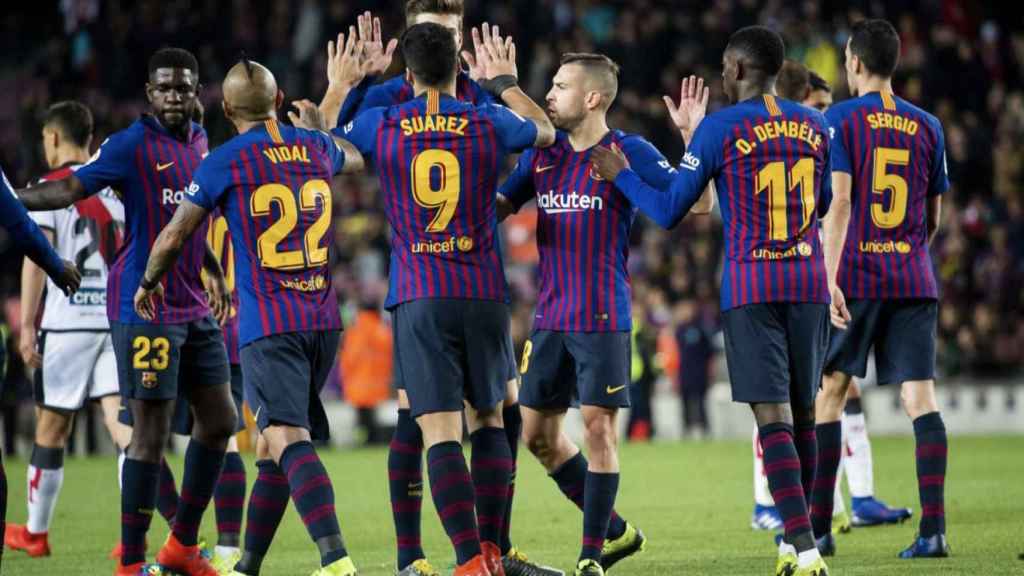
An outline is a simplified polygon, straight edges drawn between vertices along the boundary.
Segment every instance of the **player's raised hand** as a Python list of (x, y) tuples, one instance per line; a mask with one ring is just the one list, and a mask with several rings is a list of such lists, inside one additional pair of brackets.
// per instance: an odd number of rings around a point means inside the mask
[(366, 76), (369, 65), (363, 58), (364, 48), (364, 42), (358, 38), (355, 26), (350, 26), (348, 38), (344, 33), (338, 33), (337, 42), (329, 40), (327, 48), (327, 71), (329, 90), (334, 87), (351, 87), (356, 85)]
[(320, 108), (314, 103), (306, 99), (292, 102), (292, 106), (299, 112), (288, 111), (287, 115), (294, 126), (311, 130), (316, 130), (327, 131), (327, 126), (324, 116)]
[(616, 144), (612, 144), (611, 148), (603, 146), (596, 146), (591, 152), (591, 162), (595, 170), (600, 177), (608, 181), (614, 181), (622, 170), (629, 168), (628, 160), (622, 151)]
[(162, 284), (156, 283), (153, 289), (147, 290), (140, 285), (134, 297), (134, 308), (139, 316), (148, 321), (153, 321), (156, 316), (156, 307), (164, 298), (164, 290)]
[(502, 38), (498, 25), (492, 26), (485, 22), (482, 26), (482, 30), (474, 27), (472, 32), (475, 54), (471, 54), (467, 51), (462, 51), (462, 56), (472, 70), (476, 68), (480, 78), (489, 80), (501, 76), (510, 76), (518, 78), (518, 73), (516, 63), (516, 47), (511, 37)]
[(371, 11), (367, 11), (357, 17), (359, 39), (363, 45), (362, 56), (365, 64), (364, 68), (367, 75), (379, 75), (384, 73), (392, 62), (394, 52), (398, 45), (398, 39), (392, 39), (385, 45), (382, 38), (381, 25), (379, 17), (373, 17)]
[(830, 309), (830, 315), (831, 323), (838, 329), (843, 330), (847, 329), (852, 319), (846, 303), (844, 294), (838, 286), (832, 286), (830, 289), (831, 300)]
[(692, 75), (682, 80), (680, 101), (678, 107), (674, 103), (672, 98), (666, 95), (663, 98), (673, 122), (680, 131), (684, 139), (688, 142), (696, 129), (706, 114), (710, 90), (705, 84), (703, 79)]
[(58, 287), (66, 296), (70, 296), (77, 292), (81, 283), (81, 274), (74, 263), (65, 260), (63, 263), (63, 268), (58, 275), (51, 278)]

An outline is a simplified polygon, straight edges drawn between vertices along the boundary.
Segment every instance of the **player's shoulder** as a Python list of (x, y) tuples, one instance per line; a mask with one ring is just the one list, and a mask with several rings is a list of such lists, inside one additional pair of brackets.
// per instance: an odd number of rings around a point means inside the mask
[(898, 96), (893, 96), (897, 106), (897, 110), (904, 114), (908, 114), (926, 125), (934, 131), (941, 131), (941, 122), (938, 117), (924, 109)]
[(101, 143), (101, 147), (112, 148), (131, 147), (143, 142), (147, 129), (147, 127), (143, 117), (140, 117), (131, 124), (122, 129), (112, 133)]
[(831, 125), (835, 125), (848, 118), (860, 109), (871, 104), (862, 97), (857, 97), (838, 102), (832, 104), (824, 114), (826, 119)]

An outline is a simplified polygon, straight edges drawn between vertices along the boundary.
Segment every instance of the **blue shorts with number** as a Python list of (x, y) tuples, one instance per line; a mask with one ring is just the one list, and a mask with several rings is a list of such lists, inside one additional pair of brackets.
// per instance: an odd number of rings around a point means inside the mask
[(858, 300), (847, 301), (852, 320), (847, 330), (833, 330), (825, 366), (825, 373), (841, 372), (859, 378), (865, 377), (869, 351), (874, 350), (879, 385), (934, 379), (936, 357), (937, 315), (937, 300), (930, 299)]
[(491, 410), (505, 398), (506, 385), (514, 368), (514, 356), (509, 335), (510, 315), (507, 304), (497, 301), (429, 298), (400, 303), (393, 311), (393, 324), (396, 379), (408, 395), (411, 414), (415, 417), (428, 413), (462, 411), (464, 399), (477, 410)]
[(522, 383), (519, 399), (521, 405), (536, 409), (564, 409), (577, 404), (612, 408), (629, 407), (630, 401), (628, 389), (631, 381), (631, 333), (622, 331), (589, 333), (534, 330), (525, 346), (521, 365)]
[(260, 431), (271, 425), (284, 425), (308, 429), (313, 440), (327, 440), (329, 436), (329, 425), (320, 395), (335, 360), (340, 338), (340, 330), (327, 330), (286, 333), (270, 335), (248, 343), (239, 351), (245, 390), (245, 399), (253, 413)]
[(753, 404), (760, 403), (792, 404), (801, 408), (813, 408), (815, 396), (820, 385), (830, 330), (828, 305), (819, 303), (800, 303), (773, 302), (750, 304), (725, 311), (722, 315), (728, 369), (734, 401)]

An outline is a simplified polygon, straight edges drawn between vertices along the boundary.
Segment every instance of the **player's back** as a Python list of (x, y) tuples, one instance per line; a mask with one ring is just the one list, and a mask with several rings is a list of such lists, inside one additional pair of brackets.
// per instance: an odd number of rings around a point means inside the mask
[(507, 300), (507, 288), (498, 244), (495, 202), (498, 177), (505, 154), (531, 146), (536, 138), (536, 126), (501, 106), (464, 103), (431, 89), (425, 95), (398, 106), (367, 111), (344, 129), (343, 136), (353, 142), (375, 167), (380, 177), (385, 211), (393, 230), (389, 294), (385, 305), (392, 307), (403, 302), (423, 298)]
[(194, 202), (208, 209), (221, 208), (226, 218), (232, 241), (236, 283), (240, 300), (240, 342), (242, 346), (261, 337), (279, 333), (336, 329), (341, 327), (329, 266), (329, 247), (333, 239), (331, 179), (345, 161), (335, 143), (323, 133), (283, 125), (274, 120), (267, 120), (216, 149), (201, 165), (188, 192)]
[[(722, 137), (721, 168), (716, 175), (716, 185), (724, 224), (725, 256), (721, 294), (722, 310), (762, 302), (829, 302), (821, 241), (819, 237), (819, 215), (826, 211), (831, 198), (828, 140), (824, 117), (813, 109), (770, 95), (762, 95), (726, 108), (704, 119)], [(694, 170), (701, 160), (687, 153), (679, 168)]]
[(839, 286), (849, 298), (937, 298), (937, 287), (928, 251), (927, 208), (929, 198), (945, 191), (948, 186), (944, 156), (944, 140), (940, 124), (935, 117), (910, 103), (889, 93), (874, 92), (833, 106), (826, 115), (832, 131), (833, 170), (850, 173), (852, 177), (851, 218), (838, 278)]

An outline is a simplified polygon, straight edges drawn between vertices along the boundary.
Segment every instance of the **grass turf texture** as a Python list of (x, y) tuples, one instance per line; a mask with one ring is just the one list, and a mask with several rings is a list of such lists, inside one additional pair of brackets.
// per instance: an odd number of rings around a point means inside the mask
[[(776, 556), (771, 534), (748, 529), (752, 497), (749, 441), (631, 445), (622, 447), (622, 481), (616, 509), (644, 530), (649, 539), (647, 552), (618, 564), (611, 575), (771, 575)], [(946, 502), (952, 559), (901, 561), (895, 555), (914, 538), (917, 517), (900, 526), (862, 528), (838, 537), (838, 556), (828, 561), (834, 575), (1024, 574), (1024, 562), (1016, 558), (1024, 549), (1024, 461), (1019, 437), (953, 438)], [(23, 553), (5, 550), (3, 562), (4, 575), (112, 575), (114, 563), (106, 557), (119, 535), (115, 458), (68, 459), (63, 490), (50, 536), (53, 557), (32, 560)], [(386, 483), (386, 453), (382, 450), (329, 451), (322, 455), (334, 483), (343, 534), (362, 575), (393, 574), (393, 535)], [(532, 558), (569, 571), (578, 553), (582, 515), (564, 498), (529, 453), (522, 449), (512, 539)], [(873, 440), (877, 495), (892, 505), (908, 505), (918, 509), (912, 438), (877, 438)], [(263, 575), (309, 575), (318, 565), (318, 556), (292, 506), (264, 565)], [(424, 546), (434, 565), (446, 571), (454, 557), (427, 494), (423, 504)], [(11, 457), (6, 463), (10, 488), (7, 520), (22, 523), (25, 517), (25, 460)], [(167, 534), (166, 524), (156, 515), (150, 534), (150, 560)], [(212, 541), (216, 538), (211, 506), (201, 533)], [(180, 482), (181, 457), (172, 457), (171, 464)], [(255, 477), (250, 457), (246, 456), (250, 486)]]

